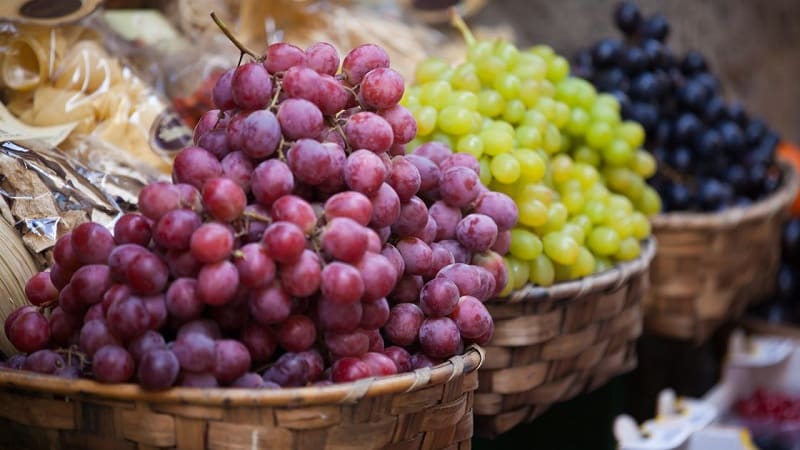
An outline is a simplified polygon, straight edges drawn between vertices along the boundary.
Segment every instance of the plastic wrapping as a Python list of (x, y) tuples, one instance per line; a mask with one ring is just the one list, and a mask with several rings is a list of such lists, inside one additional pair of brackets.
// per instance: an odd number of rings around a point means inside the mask
[(78, 23), (59, 25), (43, 25), (6, 21), (0, 22), (0, 93), (7, 109), (19, 120), (31, 126), (66, 126), (69, 131), (60, 147), (90, 167), (105, 172), (104, 156), (94, 152), (98, 147), (125, 154), (131, 166), (140, 166), (144, 172), (156, 170), (162, 173), (170, 173), (172, 157), (191, 140), (191, 132), (170, 110), (166, 101), (106, 48), (113, 37), (99, 31), (94, 15)]

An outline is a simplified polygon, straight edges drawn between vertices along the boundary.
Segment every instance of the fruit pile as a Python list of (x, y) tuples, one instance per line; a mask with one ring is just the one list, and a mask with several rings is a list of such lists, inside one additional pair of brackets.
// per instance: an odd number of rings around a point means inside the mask
[(777, 273), (775, 297), (769, 301), (756, 305), (751, 312), (756, 316), (771, 322), (784, 323), (800, 323), (800, 304), (798, 300), (800, 293), (800, 218), (792, 218), (784, 224), (781, 239), (781, 264)]
[(647, 134), (646, 146), (658, 161), (659, 172), (650, 182), (660, 192), (666, 211), (716, 211), (733, 206), (745, 206), (776, 190), (780, 182), (780, 173), (775, 164), (775, 150), (780, 138), (760, 120), (749, 116), (741, 105), (734, 102), (726, 103), (721, 94), (719, 81), (710, 70), (703, 55), (691, 50), (679, 59), (665, 43), (670, 29), (667, 21), (660, 13), (644, 18), (634, 3), (622, 2), (614, 12), (614, 21), (626, 40), (602, 39), (591, 48), (576, 55), (575, 73), (591, 81), (599, 90), (613, 94), (620, 103), (623, 117), (643, 124)]
[(5, 323), (6, 334), (18, 350), (29, 354), (12, 357), (5, 366), (72, 377), (87, 376), (103, 382), (136, 381), (147, 389), (187, 386), (277, 387), (348, 381), (429, 366), (462, 352), (465, 344), (487, 342), (493, 334), (493, 320), (482, 303), (505, 288), (507, 275), (502, 256), (489, 249), (517, 223), (517, 208), (508, 196), (487, 190), (479, 180), (478, 161), (439, 144), (406, 156), (403, 145), (415, 137), (416, 124), (410, 112), (397, 104), (404, 92), (403, 78), (389, 67), (389, 56), (377, 45), (363, 45), (350, 51), (341, 63), (334, 47), (322, 42), (304, 50), (285, 43), (270, 44), (264, 56), (225, 72), (212, 90), (216, 109), (204, 114), (194, 131), (195, 146), (185, 148), (174, 161), (173, 183), (159, 182), (146, 186), (139, 195), (140, 214), (127, 214), (116, 222), (113, 235), (97, 223), (83, 223), (57, 241), (52, 269), (32, 277), (25, 290), (31, 304), (12, 313)]
[(736, 411), (739, 421), (751, 431), (755, 443), (759, 449), (770, 450), (797, 450), (800, 446), (800, 397), (780, 392), (770, 392), (759, 389), (747, 398), (739, 400), (736, 404)]
[(475, 41), (462, 22), (457, 22), (467, 40), (468, 50), (465, 62), (454, 67), (440, 59), (429, 59), (420, 64), (415, 75), (415, 86), (409, 88), (403, 101), (417, 118), (418, 136), (408, 146), (422, 149), (434, 142), (441, 142), (479, 161), (481, 180), (493, 190), (510, 195), (519, 207), (519, 224), (494, 247), (501, 253), (510, 248), (510, 255), (506, 260), (512, 280), (505, 293), (529, 283), (544, 286), (606, 270), (617, 262), (635, 259), (640, 254), (640, 241), (651, 234), (647, 216), (660, 211), (660, 196), (643, 181), (655, 173), (655, 161), (649, 153), (638, 148), (644, 143), (644, 131), (638, 123), (620, 120), (619, 104), (610, 94), (598, 94), (589, 82), (569, 76), (569, 63), (544, 45), (522, 51), (509, 42)]

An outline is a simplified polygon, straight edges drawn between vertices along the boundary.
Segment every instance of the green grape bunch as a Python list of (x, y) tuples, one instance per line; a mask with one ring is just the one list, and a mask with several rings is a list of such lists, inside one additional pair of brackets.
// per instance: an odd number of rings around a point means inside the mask
[(467, 43), (466, 61), (454, 66), (441, 59), (430, 58), (420, 63), (402, 101), (417, 119), (418, 135), (407, 145), (410, 151), (429, 141), (443, 142), (458, 152), (470, 154), (480, 161), (480, 180), (492, 190), (512, 196), (519, 209), (519, 222), (513, 230), (506, 259), (510, 280), (502, 296), (529, 283), (544, 286), (579, 278), (607, 270), (617, 263), (638, 258), (641, 242), (652, 234), (648, 217), (661, 211), (659, 194), (645, 182), (656, 173), (656, 160), (642, 148), (645, 138), (644, 128), (636, 122), (620, 120), (620, 104), (612, 95), (599, 93), (588, 81), (570, 75), (569, 62), (546, 45), (538, 45), (522, 51), (511, 42), (475, 40), (461, 19), (456, 18), (454, 23), (462, 32)]

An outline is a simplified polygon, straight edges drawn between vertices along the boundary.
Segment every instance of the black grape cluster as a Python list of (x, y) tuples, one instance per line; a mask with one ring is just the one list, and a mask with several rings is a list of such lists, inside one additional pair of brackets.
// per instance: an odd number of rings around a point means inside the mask
[(732, 206), (745, 206), (777, 189), (780, 182), (780, 172), (775, 164), (775, 150), (780, 138), (759, 119), (750, 117), (740, 103), (724, 101), (718, 78), (711, 72), (703, 55), (691, 50), (681, 57), (674, 54), (666, 43), (670, 26), (662, 14), (643, 17), (637, 6), (629, 2), (621, 2), (614, 12), (614, 20), (625, 39), (602, 39), (592, 47), (577, 54), (573, 70), (575, 75), (589, 79), (599, 90), (611, 93), (619, 100), (623, 117), (640, 123), (647, 130), (646, 146), (658, 161), (658, 175), (649, 181), (661, 195), (665, 211), (717, 211)]
[(763, 303), (753, 309), (752, 314), (763, 319), (780, 323), (800, 323), (800, 218), (792, 218), (784, 224), (781, 240), (781, 265), (777, 273), (775, 297), (770, 301)]

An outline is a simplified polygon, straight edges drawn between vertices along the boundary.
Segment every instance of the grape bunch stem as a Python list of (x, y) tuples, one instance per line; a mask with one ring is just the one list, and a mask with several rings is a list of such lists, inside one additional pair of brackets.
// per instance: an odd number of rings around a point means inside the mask
[(211, 12), (210, 16), (214, 22), (231, 42), (240, 50), (241, 54), (240, 60), (246, 54), (257, 60), (261, 59), (259, 56), (249, 49), (240, 41), (233, 34), (224, 22), (217, 16), (215, 12)]

